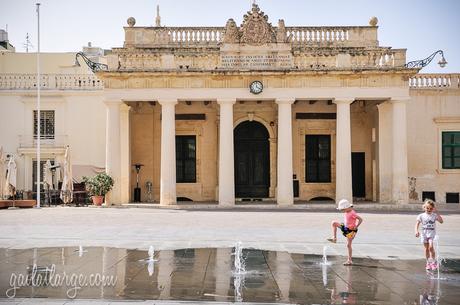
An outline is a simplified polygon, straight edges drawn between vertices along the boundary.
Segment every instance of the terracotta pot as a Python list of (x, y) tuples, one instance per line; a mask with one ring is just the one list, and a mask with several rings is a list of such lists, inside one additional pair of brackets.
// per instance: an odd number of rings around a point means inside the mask
[(97, 206), (101, 206), (104, 201), (104, 196), (92, 196), (91, 199), (92, 197), (93, 204)]

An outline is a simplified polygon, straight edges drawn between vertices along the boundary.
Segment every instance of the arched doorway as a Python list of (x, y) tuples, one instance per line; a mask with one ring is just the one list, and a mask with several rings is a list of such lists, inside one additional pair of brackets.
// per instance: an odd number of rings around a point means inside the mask
[(234, 130), (235, 182), (235, 195), (239, 198), (265, 198), (269, 196), (270, 176), (270, 161), (269, 138), (269, 133), (263, 124), (255, 121), (246, 121), (239, 124)]

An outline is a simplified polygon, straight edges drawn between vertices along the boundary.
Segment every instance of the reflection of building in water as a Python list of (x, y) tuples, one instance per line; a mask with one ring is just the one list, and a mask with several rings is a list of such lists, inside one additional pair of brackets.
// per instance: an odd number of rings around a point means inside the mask
[[(115, 204), (132, 202), (135, 182), (132, 164), (145, 164), (140, 184), (143, 188), (148, 180), (153, 184), (153, 199), (163, 205), (175, 204), (178, 199), (217, 202), (221, 205), (233, 205), (237, 199), (271, 199), (281, 205), (292, 205), (295, 199), (302, 200), (347, 198), (351, 201), (355, 197), (377, 202), (408, 202), (419, 201), (428, 196), (439, 202), (458, 202), (459, 158), (453, 151), (460, 147), (459, 74), (417, 74), (419, 70), (406, 68), (406, 50), (379, 45), (377, 23), (375, 17), (368, 26), (286, 26), (282, 19), (273, 25), (266, 14), (254, 4), (239, 27), (233, 19), (216, 27), (152, 27), (136, 26), (135, 18), (129, 18), (122, 47), (112, 49), (106, 56), (100, 48), (85, 47), (84, 51), (92, 60), (108, 63), (108, 70), (94, 74), (85, 67), (74, 67), (74, 54), (42, 54), (42, 119), (34, 118), (36, 81), (35, 70), (35, 54), (4, 52), (0, 58), (0, 92), (2, 107), (0, 122), (8, 122), (9, 128), (0, 128), (0, 138), (5, 151), (18, 154), (18, 189), (33, 190), (33, 182), (36, 123), (43, 120), (43, 157), (60, 161), (66, 144), (70, 143), (76, 166), (105, 168), (116, 181), (108, 200)], [(149, 200), (144, 188), (141, 201)]]
[(171, 291), (171, 276), (174, 270), (174, 252), (171, 250), (164, 250), (159, 252), (158, 276), (157, 281), (157, 287), (160, 292), (160, 299), (169, 299)]
[(280, 301), (288, 303), (290, 299), (289, 295), (292, 273), (291, 274), (292, 263), (291, 254), (284, 252), (276, 252), (276, 262), (274, 270), (274, 276), (279, 288), (280, 292)]
[(214, 267), (215, 289), (215, 294), (217, 295), (215, 299), (217, 301), (229, 301), (230, 283), (231, 278), (229, 275), (232, 271), (231, 258), (232, 252), (232, 248), (216, 248), (215, 258), (213, 261)]

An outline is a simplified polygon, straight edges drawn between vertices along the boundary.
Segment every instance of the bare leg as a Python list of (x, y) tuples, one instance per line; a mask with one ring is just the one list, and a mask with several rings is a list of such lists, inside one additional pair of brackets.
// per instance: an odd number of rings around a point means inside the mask
[(434, 261), (436, 259), (435, 248), (434, 250), (433, 240), (431, 239), (429, 239), (429, 245), (428, 243), (429, 247), (428, 248), (430, 253), (428, 254), (430, 254), (430, 258)]
[(428, 261), (430, 257), (430, 250), (429, 243), (424, 243), (425, 250), (426, 260)]
[(334, 221), (331, 223), (332, 229), (333, 239), (336, 240), (337, 238), (337, 228), (340, 227), (340, 223), (336, 221)]
[(352, 262), (352, 244), (353, 238), (347, 238), (347, 242), (348, 258), (346, 264), (351, 264)]

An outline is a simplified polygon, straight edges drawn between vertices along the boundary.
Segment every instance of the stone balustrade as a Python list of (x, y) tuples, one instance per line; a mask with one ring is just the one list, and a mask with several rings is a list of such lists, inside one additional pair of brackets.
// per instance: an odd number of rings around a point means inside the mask
[[(69, 144), (68, 143), (68, 136), (66, 135), (42, 135), (40, 138), (40, 146), (43, 147), (64, 147)], [(19, 135), (19, 147), (21, 148), (25, 148), (36, 147), (37, 145), (37, 136), (35, 135)]]
[(409, 79), (409, 87), (412, 89), (441, 89), (445, 88), (452, 89), (460, 89), (460, 73), (456, 73), (454, 74), (418, 74), (413, 77)]
[(141, 47), (170, 46), (182, 47), (205, 46), (212, 46), (217, 47), (222, 39), (224, 27), (139, 27), (133, 28), (129, 27), (125, 29), (126, 38), (125, 43), (125, 47)]
[[(43, 90), (102, 90), (104, 87), (103, 82), (94, 75), (88, 74), (41, 74), (40, 87)], [(0, 74), (0, 90), (32, 90), (36, 89), (37, 83), (37, 74), (19, 74), (7, 73), (5, 74)]]
[(360, 47), (363, 46), (378, 46), (377, 33), (377, 27), (365, 27), (351, 26), (349, 27), (286, 27), (287, 39), (295, 45), (306, 45), (311, 46), (320, 45), (318, 46), (327, 45), (328, 47), (335, 46)]
[[(125, 27), (125, 47), (140, 47), (171, 46), (189, 47), (204, 46), (217, 47), (223, 38), (225, 27)], [(377, 27), (363, 26), (351, 26), (347, 27), (286, 27), (287, 41), (295, 45), (321, 46), (325, 45), (330, 46), (340, 46), (353, 47), (374, 46), (378, 46), (377, 33)], [(278, 27), (273, 27), (275, 33)]]

